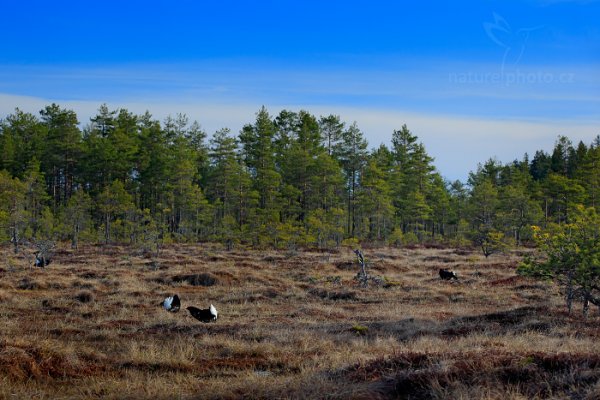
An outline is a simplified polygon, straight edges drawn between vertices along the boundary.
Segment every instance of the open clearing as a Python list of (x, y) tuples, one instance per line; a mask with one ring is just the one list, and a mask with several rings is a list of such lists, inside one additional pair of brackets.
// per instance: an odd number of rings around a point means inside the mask
[[(494, 399), (549, 398), (600, 399), (600, 318), (594, 308), (586, 321), (578, 310), (567, 316), (560, 294), (553, 285), (514, 275), (520, 253), (484, 258), (474, 251), (451, 249), (364, 249), (371, 274), (385, 277), (385, 287), (359, 288), (353, 279), (359, 269), (352, 250), (283, 252), (247, 250), (225, 251), (215, 245), (170, 245), (156, 261), (134, 255), (129, 247), (85, 247), (75, 252), (62, 246), (47, 269), (29, 269), (26, 259), (13, 255), (9, 246), (0, 249), (4, 262), (0, 266), (0, 398), (151, 398), (155, 399), (180, 398), (485, 398)], [(202, 324), (186, 313), (185, 306), (208, 307), (211, 302), (220, 311), (217, 323)], [(182, 310), (176, 314), (165, 312), (159, 305), (166, 296), (178, 293), (182, 300)], [(439, 267), (457, 270), (459, 281), (441, 281), (438, 276)]]

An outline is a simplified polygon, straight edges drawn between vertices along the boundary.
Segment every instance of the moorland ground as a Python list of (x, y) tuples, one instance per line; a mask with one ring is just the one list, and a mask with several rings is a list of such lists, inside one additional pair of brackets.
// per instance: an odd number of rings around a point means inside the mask
[[(1, 248), (0, 281), (0, 398), (56, 399), (61, 398), (369, 398), (479, 398), (494, 399), (547, 398), (600, 399), (600, 318), (595, 311), (585, 320), (578, 311), (568, 316), (557, 288), (551, 284), (517, 276), (515, 270), (522, 254), (517, 251), (484, 259), (477, 251), (458, 249), (364, 249), (371, 274), (386, 278), (382, 287), (360, 288), (354, 279), (359, 267), (351, 250), (297, 251), (224, 250), (214, 245), (170, 245), (155, 259), (144, 258), (129, 247), (87, 246), (75, 251), (62, 246), (55, 252), (52, 264), (45, 269), (30, 269), (31, 256), (14, 255), (9, 247)], [(204, 324), (192, 318), (184, 308), (189, 305), (207, 307), (212, 302), (220, 312), (217, 323)], [(182, 300), (182, 310), (174, 315), (159, 307), (163, 298), (177, 292)], [(442, 281), (438, 276), (439, 267), (457, 270), (459, 281)]]

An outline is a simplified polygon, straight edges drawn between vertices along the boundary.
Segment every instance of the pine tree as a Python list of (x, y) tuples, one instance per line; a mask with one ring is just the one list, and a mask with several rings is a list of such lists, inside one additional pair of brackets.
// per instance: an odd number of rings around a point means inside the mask
[(107, 177), (108, 181), (103, 181), (104, 185), (114, 179), (119, 179), (126, 183), (126, 187), (131, 187), (136, 164), (136, 159), (139, 149), (139, 140), (138, 117), (125, 109), (120, 109), (115, 120), (115, 128), (109, 134), (107, 138), (110, 141), (113, 153), (117, 157), (113, 157), (108, 161), (110, 164), (110, 172)]
[(570, 158), (574, 151), (572, 146), (572, 142), (567, 137), (563, 136), (559, 136), (556, 142), (551, 158), (551, 170), (556, 174), (562, 175), (566, 177), (570, 177)]
[(237, 188), (235, 184), (235, 177), (239, 172), (240, 167), (237, 161), (238, 142), (235, 138), (230, 136), (230, 129), (224, 128), (215, 133), (210, 141), (209, 156), (210, 164), (208, 176), (207, 196), (214, 202), (218, 201), (217, 214), (217, 223), (222, 220), (227, 216), (232, 216), (235, 220), (236, 196)]
[(248, 168), (253, 179), (253, 190), (259, 195), (258, 208), (256, 212), (256, 218), (251, 222), (255, 225), (252, 230), (255, 234), (254, 241), (259, 244), (271, 237), (276, 225), (280, 220), (280, 201), (279, 197), (281, 181), (281, 176), (275, 167), (273, 139), (275, 135), (276, 128), (265, 107), (257, 113), (255, 124), (244, 126), (239, 136), (242, 147), (242, 152), (245, 164)]
[(165, 203), (169, 204), (168, 225), (169, 232), (183, 238), (188, 239), (193, 238), (198, 231), (198, 224), (203, 222), (207, 223), (210, 212), (207, 201), (201, 189), (196, 183), (197, 168), (194, 155), (189, 148), (183, 146), (176, 149), (175, 157), (168, 176), (167, 190), (164, 197)]
[(286, 157), (293, 143), (297, 141), (298, 137), (298, 130), (300, 123), (298, 113), (283, 109), (277, 116), (274, 121), (275, 133), (273, 139), (273, 151), (275, 159), (276, 169), (280, 172), (286, 161)]
[(91, 124), (84, 130), (83, 145), (85, 152), (84, 161), (82, 169), (86, 184), (92, 195), (96, 195), (107, 185), (114, 180), (117, 179), (125, 183), (129, 189), (134, 185), (132, 181), (136, 171), (136, 159), (139, 150), (138, 125), (138, 118), (123, 108), (118, 111), (109, 111), (107, 105), (102, 105), (96, 116), (91, 118)]
[(223, 240), (229, 249), (241, 241), (243, 231), (248, 230), (248, 223), (256, 221), (255, 217), (258, 205), (259, 196), (257, 191), (253, 188), (253, 180), (239, 152), (239, 143), (237, 139), (232, 137), (228, 128), (224, 128), (214, 133), (210, 141), (209, 154), (209, 164), (207, 169), (206, 190), (207, 197), (213, 206), (214, 213), (212, 228), (213, 237), (218, 240)]
[[(468, 208), (469, 192), (466, 186), (459, 180), (456, 180), (448, 185), (449, 203), (449, 214), (448, 223), (452, 228), (452, 235), (455, 243), (460, 244), (467, 240), (468, 230)], [(445, 232), (448, 234), (451, 232)]]
[(584, 188), (579, 185), (576, 181), (561, 174), (552, 173), (544, 180), (543, 187), (544, 194), (547, 200), (547, 206), (546, 217), (557, 223), (561, 223), (568, 222), (568, 215), (570, 210), (574, 205), (582, 203), (584, 198)]
[(504, 228), (504, 230), (510, 233), (517, 245), (521, 245), (523, 236), (523, 231), (528, 227), (534, 225), (538, 225), (543, 218), (542, 210), (538, 202), (534, 201), (530, 196), (527, 186), (522, 183), (516, 182), (511, 184), (501, 187), (499, 195), (499, 215), (500, 223)]
[(577, 182), (585, 189), (586, 201), (586, 205), (593, 207), (598, 211), (600, 207), (600, 145), (592, 145), (583, 157), (580, 163), (580, 166), (576, 174)]
[(371, 159), (365, 168), (362, 176), (361, 183), (357, 196), (357, 204), (358, 214), (362, 217), (358, 219), (366, 222), (365, 226), (361, 226), (365, 236), (371, 239), (382, 242), (386, 239), (389, 232), (393, 227), (393, 206), (389, 184), (385, 179), (385, 174), (378, 166), (375, 160)]
[(362, 133), (355, 122), (342, 133), (342, 140), (334, 147), (333, 152), (334, 158), (339, 161), (345, 174), (347, 189), (347, 233), (354, 238), (356, 225), (356, 199), (358, 187), (360, 183), (360, 175), (364, 166), (366, 165), (368, 153), (367, 148), (368, 144)]
[(75, 182), (76, 168), (81, 159), (82, 151), (82, 137), (78, 125), (77, 115), (74, 111), (60, 108), (57, 104), (53, 104), (40, 111), (43, 122), (47, 130), (47, 135), (44, 154), (40, 161), (53, 201), (53, 212), (57, 211), (59, 206), (66, 204), (74, 188)]
[(451, 211), (451, 197), (447, 188), (447, 184), (439, 174), (434, 172), (431, 176), (428, 192), (426, 195), (427, 203), (431, 209), (431, 217), (432, 221), (431, 226), (431, 236), (433, 239), (437, 233), (442, 236), (446, 236), (446, 227), (450, 217)]
[(134, 211), (134, 207), (131, 195), (126, 191), (122, 181), (115, 180), (100, 193), (97, 200), (98, 208), (103, 215), (104, 235), (104, 239), (107, 244), (111, 241), (113, 230), (112, 223), (119, 219), (124, 219), (128, 212)]
[(71, 246), (74, 250), (78, 248), (82, 233), (93, 229), (93, 224), (91, 215), (93, 204), (92, 200), (88, 193), (82, 189), (78, 189), (73, 193), (61, 215), (62, 215), (62, 224), (65, 235), (71, 239)]
[(520, 273), (553, 280), (561, 285), (568, 311), (571, 312), (573, 301), (579, 299), (583, 302), (583, 314), (587, 316), (590, 302), (596, 305), (600, 311), (600, 269), (597, 262), (600, 258), (600, 219), (594, 209), (579, 205), (574, 207), (568, 223), (557, 225), (550, 225), (545, 231), (535, 226), (534, 237), (539, 253), (526, 257), (518, 269)]
[(332, 157), (325, 152), (321, 152), (313, 161), (310, 178), (310, 186), (312, 190), (309, 197), (308, 202), (311, 206), (310, 211), (317, 209), (321, 209), (328, 211), (334, 208), (343, 208), (345, 196), (345, 184), (344, 175), (340, 166)]
[(503, 250), (505, 245), (503, 232), (498, 227), (498, 218), (499, 205), (498, 190), (493, 184), (491, 179), (478, 180), (478, 184), (472, 188), (472, 190), (469, 207), (469, 213), (470, 219), (473, 229), (473, 242), (480, 247), (486, 258), (496, 252)]
[(340, 140), (341, 140), (344, 129), (345, 124), (341, 121), (339, 116), (331, 114), (325, 117), (320, 117), (318, 122), (322, 137), (322, 141), (324, 146), (327, 151), (328, 155), (333, 155), (333, 150)]
[(0, 170), (0, 226), (5, 229), (2, 233), (3, 238), (10, 238), (15, 253), (19, 253), (19, 246), (22, 241), (27, 221), (27, 214), (24, 207), (24, 201), (26, 193), (26, 186), (17, 178), (12, 178), (8, 172), (4, 170)]
[[(34, 157), (28, 165), (23, 182), (25, 186), (25, 209), (28, 221), (26, 226), (31, 232), (31, 236), (35, 238), (40, 230), (43, 226), (43, 213), (47, 205), (49, 197), (46, 191), (44, 176), (40, 169), (40, 163)], [(45, 221), (49, 221), (48, 217)]]
[(161, 127), (159, 122), (152, 119), (152, 117), (148, 112), (140, 117), (139, 148), (136, 157), (135, 177), (138, 188), (139, 194), (137, 201), (139, 210), (148, 208), (153, 215), (160, 211), (158, 204), (164, 205), (169, 171), (173, 160), (173, 155), (169, 146), (167, 135)]
[[(433, 210), (429, 203), (432, 199), (443, 200), (440, 191), (445, 191), (444, 186), (434, 185), (436, 180), (435, 169), (432, 164), (433, 160), (427, 153), (423, 144), (418, 142), (418, 137), (412, 134), (405, 124), (401, 129), (393, 132), (392, 145), (393, 167), (390, 179), (392, 183), (394, 204), (397, 222), (403, 233), (412, 231), (421, 239), (429, 223), (433, 233)], [(442, 211), (437, 215), (444, 215)]]
[(319, 182), (312, 178), (319, 173), (317, 160), (323, 161), (322, 155), (325, 155), (325, 151), (321, 144), (320, 128), (315, 117), (304, 111), (299, 111), (297, 118), (297, 124), (294, 131), (287, 149), (282, 150), (280, 168), (283, 184), (283, 200), (286, 205), (286, 209), (284, 209), (282, 221), (303, 226), (306, 222), (306, 218), (309, 212), (319, 206), (320, 199), (314, 195), (319, 191), (315, 184)]
[(5, 169), (10, 172), (12, 176), (22, 178), (29, 163), (33, 159), (41, 160), (44, 154), (44, 149), (47, 129), (35, 115), (23, 112), (17, 108), (13, 114), (7, 116), (5, 120), (0, 120), (0, 169)]
[(532, 177), (536, 181), (541, 181), (547, 177), (551, 170), (551, 158), (548, 154), (540, 150), (535, 153), (533, 160), (531, 162), (529, 171)]

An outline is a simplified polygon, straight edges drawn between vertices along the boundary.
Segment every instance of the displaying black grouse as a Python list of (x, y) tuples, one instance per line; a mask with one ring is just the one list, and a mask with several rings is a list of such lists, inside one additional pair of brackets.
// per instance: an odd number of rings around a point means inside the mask
[(215, 307), (211, 304), (208, 309), (200, 309), (196, 307), (190, 306), (186, 308), (194, 318), (200, 321), (205, 323), (212, 322), (216, 322), (218, 313)]
[(176, 294), (173, 296), (168, 297), (163, 301), (162, 305), (165, 310), (176, 313), (180, 310), (181, 305), (179, 296)]
[(50, 258), (45, 256), (38, 252), (35, 256), (34, 265), (36, 267), (44, 268), (50, 264), (51, 260)]
[(449, 280), (453, 279), (457, 280), (458, 278), (455, 272), (453, 271), (448, 270), (444, 269), (440, 269), (439, 272), (440, 278), (444, 280)]

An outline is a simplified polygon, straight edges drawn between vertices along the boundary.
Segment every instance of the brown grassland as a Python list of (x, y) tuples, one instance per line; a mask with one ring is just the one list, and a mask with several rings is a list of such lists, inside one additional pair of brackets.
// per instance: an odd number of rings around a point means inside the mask
[[(228, 252), (214, 245), (169, 245), (155, 261), (139, 256), (130, 247), (85, 247), (75, 251), (60, 245), (48, 269), (30, 269), (27, 259), (14, 255), (9, 247), (0, 248), (0, 399), (120, 398), (187, 399), (247, 398), (462, 399), (600, 398), (600, 319), (595, 309), (587, 320), (578, 311), (568, 316), (556, 286), (515, 275), (519, 252), (484, 258), (474, 251), (451, 249), (364, 249), (372, 274), (385, 277), (384, 287), (359, 288), (353, 279), (358, 269), (352, 250), (283, 252), (240, 249)], [(220, 312), (218, 322), (204, 325), (191, 317), (184, 308), (189, 305), (206, 308), (212, 302)], [(165, 312), (159, 305), (163, 298), (177, 292), (182, 300), (182, 310), (176, 314)], [(436, 272), (442, 267), (457, 270), (459, 281), (441, 281)]]

